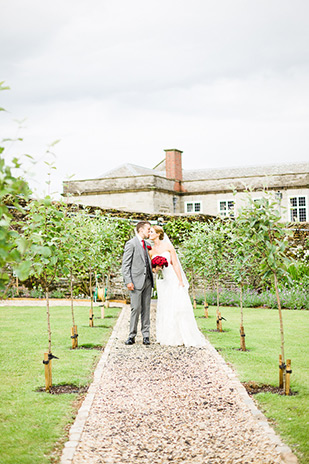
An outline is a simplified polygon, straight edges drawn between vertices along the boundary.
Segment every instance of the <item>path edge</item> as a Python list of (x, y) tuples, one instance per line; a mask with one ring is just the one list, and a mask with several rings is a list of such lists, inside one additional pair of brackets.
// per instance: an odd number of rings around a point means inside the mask
[(275, 445), (279, 453), (283, 464), (300, 464), (296, 456), (292, 451), (290, 447), (284, 443), (280, 437), (269, 423), (267, 418), (258, 407), (257, 405), (249, 395), (245, 388), (240, 381), (237, 374), (227, 363), (222, 356), (207, 339), (215, 357), (217, 358), (219, 364), (230, 380), (237, 391), (241, 399), (250, 410), (253, 417), (260, 427), (262, 427), (269, 440)]
[(114, 327), (111, 335), (107, 343), (94, 372), (93, 381), (90, 385), (86, 396), (78, 412), (74, 422), (70, 428), (68, 441), (64, 445), (64, 446), (59, 464), (72, 464), (74, 455), (81, 438), (85, 423), (88, 417), (94, 398), (95, 394), (100, 383), (104, 368), (108, 359), (112, 345), (117, 335), (118, 329), (121, 324), (126, 312), (127, 305), (123, 305), (122, 310)]

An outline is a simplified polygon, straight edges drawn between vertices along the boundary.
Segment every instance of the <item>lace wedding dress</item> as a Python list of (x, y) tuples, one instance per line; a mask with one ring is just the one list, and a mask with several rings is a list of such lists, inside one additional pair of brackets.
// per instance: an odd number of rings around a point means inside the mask
[(156, 334), (158, 342), (163, 345), (175, 346), (179, 345), (192, 346), (202, 346), (206, 345), (205, 339), (199, 330), (197, 326), (187, 286), (181, 287), (175, 272), (171, 263), (170, 251), (164, 251), (161, 255), (167, 259), (169, 266), (163, 268), (163, 279), (157, 279), (157, 294), (158, 298), (157, 305)]

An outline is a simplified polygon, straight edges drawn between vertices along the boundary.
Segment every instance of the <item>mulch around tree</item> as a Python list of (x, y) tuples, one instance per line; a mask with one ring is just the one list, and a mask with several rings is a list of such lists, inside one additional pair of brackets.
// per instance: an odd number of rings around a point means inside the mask
[[(281, 395), (285, 395), (282, 389), (280, 388), (265, 384), (257, 384), (257, 383), (253, 381), (248, 381), (250, 382), (246, 382), (242, 383), (249, 395), (254, 395), (260, 393), (269, 393)], [(290, 395), (292, 396), (297, 395), (297, 392), (292, 392), (294, 391), (290, 390)]]
[[(50, 388), (49, 394), (57, 395), (62, 394), (70, 394), (74, 393), (81, 394), (86, 393), (88, 390), (88, 386), (85, 386), (79, 387), (75, 385), (71, 384), (66, 384), (62, 385), (55, 385)], [(41, 387), (36, 390), (38, 392), (42, 392), (46, 393), (45, 387)]]

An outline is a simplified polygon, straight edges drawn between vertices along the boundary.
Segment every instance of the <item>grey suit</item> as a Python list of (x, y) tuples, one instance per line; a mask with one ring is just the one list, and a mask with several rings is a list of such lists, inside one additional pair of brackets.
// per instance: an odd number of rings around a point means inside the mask
[(126, 243), (123, 256), (122, 267), (122, 271), (124, 282), (126, 285), (130, 283), (134, 283), (134, 290), (130, 291), (131, 305), (130, 332), (128, 337), (133, 338), (137, 335), (137, 327), (139, 316), (141, 314), (141, 330), (144, 338), (149, 338), (150, 320), (150, 312), (151, 290), (154, 285), (153, 276), (151, 268), (151, 261), (147, 251), (145, 252), (137, 236)]

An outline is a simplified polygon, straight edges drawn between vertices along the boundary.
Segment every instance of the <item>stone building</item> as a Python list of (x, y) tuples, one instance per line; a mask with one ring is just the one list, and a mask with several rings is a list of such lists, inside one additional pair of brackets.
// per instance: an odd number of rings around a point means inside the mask
[[(235, 168), (229, 168), (186, 170), (182, 170), (182, 151), (175, 149), (165, 150), (165, 158), (152, 169), (130, 164), (124, 164), (93, 179), (80, 180), (64, 182), (64, 195), (69, 195), (72, 202), (104, 208), (112, 208), (120, 210), (147, 213), (189, 214), (201, 214), (226, 216), (237, 214), (237, 210), (245, 200), (245, 188), (251, 188), (254, 200), (261, 197), (263, 188), (271, 191), (280, 202), (282, 216), (285, 221), (307, 222), (309, 217), (308, 212), (309, 178), (309, 163), (296, 163)], [(233, 195), (233, 190), (237, 190), (237, 194)]]

